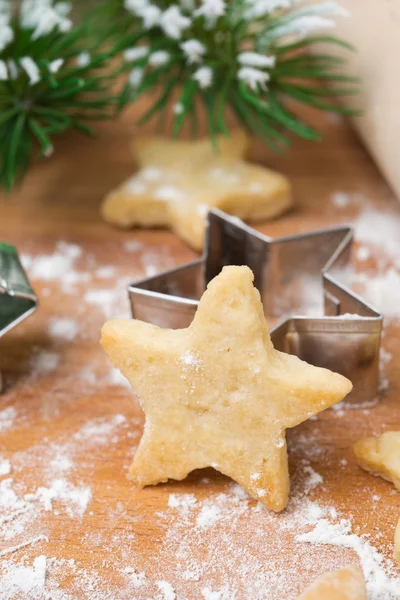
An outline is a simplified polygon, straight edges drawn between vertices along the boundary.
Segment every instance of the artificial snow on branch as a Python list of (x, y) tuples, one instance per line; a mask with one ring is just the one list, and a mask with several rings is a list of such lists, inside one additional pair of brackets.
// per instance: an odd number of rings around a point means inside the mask
[[(335, 25), (334, 17), (346, 17), (346, 11), (335, 2), (329, 1), (312, 5), (293, 0), (184, 0), (178, 3), (149, 0), (119, 0), (119, 10), (124, 26), (120, 28), (121, 38), (130, 39), (130, 50), (124, 55), (131, 72), (124, 94), (124, 102), (135, 100), (144, 94), (158, 92), (158, 97), (140, 121), (143, 122), (165, 110), (176, 94), (180, 94), (179, 101), (171, 108), (174, 115), (173, 133), (178, 135), (186, 119), (190, 119), (196, 131), (196, 109), (199, 97), (205, 106), (210, 135), (214, 140), (219, 133), (227, 133), (226, 116), (228, 108), (232, 109), (241, 124), (276, 149), (288, 144), (290, 133), (312, 140), (319, 139), (320, 133), (293, 113), (293, 100), (322, 110), (354, 114), (358, 112), (342, 108), (329, 99), (333, 96), (357, 93), (357, 79), (342, 74), (344, 59), (326, 50), (327, 44), (331, 49), (340, 46), (350, 49), (349, 45), (333, 37), (331, 33)], [(324, 43), (324, 51), (318, 48), (319, 43)]]
[(120, 67), (111, 60), (120, 52), (121, 44), (113, 42), (112, 35), (93, 36), (94, 31), (106, 31), (99, 11), (94, 11), (75, 26), (69, 16), (71, 7), (69, 3), (49, 0), (23, 0), (19, 9), (12, 9), (13, 3), (6, 0), (0, 0), (0, 186), (9, 189), (24, 175), (31, 161), (36, 146), (45, 157), (53, 154), (53, 137), (73, 127), (87, 134), (93, 133), (87, 122), (114, 116), (119, 103), (119, 95), (115, 90), (114, 80), (120, 73)]

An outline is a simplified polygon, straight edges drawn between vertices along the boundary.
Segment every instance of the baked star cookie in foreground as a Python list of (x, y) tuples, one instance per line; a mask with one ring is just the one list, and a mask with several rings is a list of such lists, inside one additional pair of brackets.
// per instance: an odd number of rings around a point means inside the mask
[(304, 591), (299, 598), (299, 600), (367, 600), (367, 591), (363, 575), (360, 569), (349, 566), (334, 572), (324, 574), (320, 577)]
[(209, 208), (214, 207), (247, 221), (255, 222), (278, 216), (292, 205), (291, 191), (288, 179), (282, 175), (258, 165), (245, 162), (244, 157), (248, 151), (250, 142), (245, 133), (238, 130), (228, 138), (218, 136), (217, 151), (213, 148), (209, 139), (190, 141), (169, 140), (157, 137), (136, 139), (133, 144), (134, 154), (139, 171), (117, 189), (108, 195), (102, 206), (102, 215), (107, 222), (125, 228), (136, 226), (152, 227), (158, 226), (170, 228), (180, 237), (197, 250), (202, 249), (206, 214)]
[(140, 487), (174, 479), (182, 481), (192, 470), (211, 466), (233, 479), (269, 508), (279, 512), (288, 504), (289, 482), (285, 429), (296, 425), (343, 399), (351, 391), (352, 383), (339, 374), (309, 365), (296, 357), (276, 351), (272, 344), (265, 320), (259, 292), (253, 287), (253, 274), (249, 267), (226, 267), (209, 285), (202, 297), (192, 324), (185, 330), (168, 330), (135, 320), (118, 319), (107, 322), (103, 327), (101, 342), (111, 361), (128, 379), (139, 398), (146, 417), (144, 432), (130, 471), (131, 478)]
[(400, 490), (400, 431), (389, 431), (376, 438), (372, 437), (362, 439), (358, 441), (352, 446), (359, 466), (375, 475), (378, 475), (394, 484), (397, 489)]

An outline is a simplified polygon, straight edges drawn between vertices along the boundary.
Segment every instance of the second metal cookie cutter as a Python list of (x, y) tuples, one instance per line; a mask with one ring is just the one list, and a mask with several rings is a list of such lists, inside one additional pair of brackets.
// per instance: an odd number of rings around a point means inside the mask
[[(1, 337), (34, 312), (38, 304), (37, 297), (30, 285), (19, 259), (16, 249), (11, 245), (4, 243), (0, 243), (0, 337)], [(2, 377), (0, 371), (0, 394), (2, 390)]]
[[(325, 367), (343, 374), (353, 382), (354, 388), (349, 398), (356, 403), (367, 403), (374, 400), (378, 392), (379, 376), (379, 355), (383, 316), (351, 289), (348, 283), (353, 231), (348, 226), (325, 229), (273, 239), (259, 233), (236, 218), (217, 210), (211, 210), (208, 214), (204, 256), (200, 259), (128, 286), (133, 317), (163, 327), (176, 329), (189, 326), (197, 309), (199, 300), (209, 281), (218, 274), (225, 265), (248, 265), (254, 273), (255, 284), (260, 292), (267, 321), (274, 323), (270, 331), (275, 349), (293, 354), (314, 365)], [(304, 308), (308, 314), (311, 305), (317, 314), (304, 316)], [(318, 307), (314, 302), (319, 299), (322, 304)]]

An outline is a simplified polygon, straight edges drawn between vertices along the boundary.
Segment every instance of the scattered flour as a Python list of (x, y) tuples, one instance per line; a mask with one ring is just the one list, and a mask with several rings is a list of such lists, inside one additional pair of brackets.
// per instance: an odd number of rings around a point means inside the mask
[(161, 599), (164, 600), (176, 600), (177, 597), (175, 592), (171, 584), (165, 581), (158, 581), (157, 585), (161, 593)]
[(34, 577), (35, 585), (41, 588), (45, 588), (46, 572), (46, 562), (47, 560), (45, 555), (41, 555), (35, 558), (33, 568), (34, 566)]
[(364, 246), (358, 246), (358, 247), (356, 251), (356, 258), (360, 261), (366, 261), (370, 259), (371, 257), (371, 251), (368, 247)]
[(116, 385), (126, 387), (127, 389), (131, 389), (131, 386), (128, 380), (119, 370), (115, 368), (111, 368), (110, 373), (109, 371), (108, 383), (111, 385)]
[(116, 274), (117, 272), (116, 267), (112, 266), (102, 266), (104, 267), (99, 267), (95, 272), (95, 276), (100, 279), (108, 279), (113, 278)]
[(301, 467), (303, 471), (304, 475), (304, 494), (307, 495), (319, 485), (323, 483), (324, 481), (323, 477), (312, 468), (308, 461), (304, 459), (301, 463)]
[(338, 523), (333, 523), (326, 519), (321, 519), (315, 526), (313, 530), (307, 533), (297, 535), (295, 539), (299, 542), (345, 547), (353, 550), (359, 557), (367, 584), (368, 593), (370, 598), (395, 599), (399, 597), (400, 591), (400, 577), (393, 574), (391, 569), (386, 565), (383, 557), (371, 543), (361, 536), (358, 536), (352, 532), (352, 526), (350, 520), (346, 519), (341, 519)]
[(357, 218), (354, 223), (356, 240), (369, 247), (382, 250), (386, 261), (389, 259), (396, 265), (400, 266), (400, 220), (394, 216), (393, 212), (388, 212), (369, 209), (363, 211)]
[(21, 593), (26, 594), (25, 598), (33, 598), (39, 600), (43, 597), (43, 589), (45, 585), (46, 569), (46, 557), (39, 556), (34, 561), (32, 567), (17, 565), (10, 563), (3, 563), (3, 575), (1, 579), (1, 593), (6, 594), (0, 597), (6, 599), (19, 598)]
[(131, 584), (135, 587), (142, 587), (148, 581), (144, 572), (136, 572), (134, 568), (128, 567), (127, 567), (123, 569), (124, 574), (125, 573), (129, 576), (129, 580)]
[(92, 446), (101, 446), (110, 442), (110, 436), (114, 435), (117, 428), (126, 422), (126, 417), (120, 414), (116, 414), (111, 419), (105, 418), (100, 418), (92, 420), (85, 424), (78, 432), (74, 434), (74, 439), (79, 442), (84, 442), (88, 443)]
[(224, 588), (218, 591), (212, 591), (207, 587), (203, 588), (201, 592), (204, 600), (236, 600), (236, 593), (232, 593), (228, 587), (224, 585)]
[(343, 192), (338, 191), (338, 192), (333, 193), (331, 197), (332, 203), (338, 208), (345, 208), (350, 204), (351, 200), (350, 196), (347, 194)]
[(91, 488), (86, 486), (82, 487), (78, 487), (64, 479), (57, 479), (52, 482), (50, 488), (43, 487), (39, 487), (35, 493), (25, 495), (24, 499), (31, 502), (36, 501), (41, 503), (45, 511), (53, 511), (53, 502), (57, 501), (64, 505), (68, 516), (73, 517), (82, 517), (86, 511), (92, 497)]
[(124, 243), (124, 250), (129, 253), (134, 253), (139, 252), (143, 250), (143, 244), (140, 242), (135, 240), (131, 240)]
[(0, 432), (4, 432), (9, 429), (13, 426), (17, 416), (17, 410), (11, 406), (7, 408), (0, 411)]
[(102, 310), (107, 318), (111, 318), (114, 314), (114, 307), (116, 303), (118, 296), (119, 292), (114, 289), (91, 289), (85, 293), (83, 298), (86, 303), (96, 307)]
[(11, 470), (11, 465), (10, 461), (0, 457), (0, 476), (4, 476), (10, 474)]
[(55, 317), (50, 320), (49, 325), (49, 332), (52, 337), (67, 341), (71, 341), (77, 336), (79, 329), (77, 322), (73, 319), (69, 318), (63, 318)]
[(16, 536), (24, 532), (26, 523), (34, 518), (34, 507), (22, 498), (18, 496), (13, 488), (13, 480), (9, 478), (0, 482), (0, 537), (6, 540), (12, 539)]
[(82, 249), (77, 245), (61, 241), (57, 243), (54, 254), (34, 256), (34, 257), (24, 254), (21, 255), (21, 261), (28, 274), (30, 279), (46, 282), (55, 281), (59, 282), (61, 289), (66, 293), (75, 293), (75, 286), (81, 283), (90, 281), (91, 277), (88, 272), (80, 272), (74, 269), (77, 261), (82, 255)]
[(53, 471), (57, 473), (62, 472), (66, 472), (70, 470), (74, 467), (74, 463), (72, 459), (68, 456), (61, 450), (57, 453), (57, 447), (55, 447), (55, 456), (50, 461), (50, 466)]
[(41, 535), (37, 537), (21, 543), (15, 546), (10, 547), (0, 552), (0, 557), (15, 553), (21, 549), (34, 545), (40, 541), (44, 541), (48, 542), (48, 538), (43, 535)]
[(57, 353), (47, 350), (41, 350), (38, 354), (34, 355), (32, 359), (32, 369), (34, 375), (42, 375), (50, 373), (56, 369), (59, 365), (60, 357)]
[(197, 502), (196, 497), (192, 494), (169, 494), (168, 505), (171, 508), (177, 509), (182, 517), (186, 517), (189, 513), (189, 511)]
[[(400, 318), (400, 308), (398, 300), (400, 296), (400, 273), (394, 268), (390, 268), (380, 274), (372, 277), (363, 277), (361, 281), (362, 289), (362, 293), (365, 298), (379, 310), (383, 312), (385, 319), (396, 319)], [(360, 280), (356, 275), (354, 279), (356, 282)]]

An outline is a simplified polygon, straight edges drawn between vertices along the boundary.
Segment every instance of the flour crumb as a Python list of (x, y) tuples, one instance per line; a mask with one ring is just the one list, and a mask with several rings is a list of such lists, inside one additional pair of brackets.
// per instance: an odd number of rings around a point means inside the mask
[(141, 251), (143, 248), (143, 244), (138, 241), (133, 240), (125, 242), (124, 246), (124, 250), (129, 253), (135, 253)]
[(55, 317), (50, 320), (49, 327), (49, 332), (52, 337), (61, 339), (67, 341), (72, 341), (76, 336), (79, 330), (78, 325), (73, 319), (69, 318), (61, 318)]
[(248, 494), (244, 489), (243, 487), (238, 484), (234, 483), (230, 488), (231, 493), (237, 498), (244, 499), (249, 499), (249, 495)]
[(10, 461), (0, 457), (0, 476), (4, 476), (10, 474), (11, 472), (11, 465)]
[(203, 528), (205, 529), (211, 527), (217, 523), (222, 517), (222, 513), (221, 509), (218, 505), (210, 503), (203, 506), (196, 520), (196, 524), (199, 528)]
[(58, 354), (54, 352), (46, 350), (42, 350), (32, 358), (32, 367), (34, 375), (43, 375), (48, 374), (54, 371), (57, 367), (59, 363), (60, 358)]
[(323, 477), (312, 468), (308, 461), (302, 460), (301, 467), (304, 474), (304, 492), (303, 492), (306, 496), (319, 485), (323, 483), (324, 481)]
[(129, 576), (129, 580), (131, 584), (135, 587), (141, 587), (146, 584), (147, 580), (145, 573), (143, 572), (138, 573), (135, 569), (130, 567), (126, 567), (124, 570), (124, 574), (125, 573)]
[(189, 351), (185, 351), (180, 357), (180, 361), (186, 366), (194, 366), (198, 365), (198, 360), (195, 355), (191, 352)]
[(116, 274), (116, 268), (113, 266), (102, 266), (104, 267), (99, 267), (95, 272), (95, 276), (100, 279), (108, 279), (113, 278)]
[(126, 423), (126, 417), (120, 414), (118, 414), (111, 417), (111, 419), (103, 418), (94, 419), (86, 423), (74, 436), (75, 440), (82, 442), (85, 441), (93, 445), (104, 445), (110, 443), (110, 437), (114, 435), (117, 428)]
[(43, 588), (45, 587), (46, 577), (46, 563), (47, 559), (45, 555), (42, 555), (35, 558), (33, 566), (34, 573), (33, 575), (34, 585)]
[[(16, 564), (8, 562), (3, 562), (2, 567), (1, 588), (2, 598), (12, 599), (13, 598), (40, 599), (44, 598), (43, 593), (43, 589), (45, 585), (46, 570), (43, 577), (43, 568), (45, 557), (37, 557), (34, 562), (32, 567), (28, 567), (20, 564)], [(61, 599), (63, 598), (57, 595)]]
[(17, 416), (17, 412), (15, 408), (13, 407), (9, 407), (0, 411), (0, 432), (3, 432), (9, 429), (13, 426)]
[(236, 593), (232, 593), (229, 588), (225, 586), (221, 590), (217, 591), (212, 591), (210, 588), (206, 587), (201, 591), (204, 600), (235, 600), (236, 596)]
[(24, 498), (27, 501), (38, 501), (42, 504), (45, 511), (53, 511), (53, 502), (57, 501), (64, 505), (67, 515), (71, 517), (82, 517), (86, 511), (92, 497), (91, 488), (86, 486), (80, 487), (75, 486), (70, 482), (64, 479), (57, 479), (52, 482), (50, 488), (43, 487), (39, 487), (35, 493), (31, 494), (26, 494)]
[(9, 554), (12, 554), (16, 552), (21, 549), (34, 545), (40, 541), (44, 541), (48, 542), (48, 540), (47, 536), (41, 535), (37, 537), (29, 540), (28, 540), (17, 545), (6, 549), (0, 552), (0, 557), (3, 557)]
[(180, 514), (186, 518), (189, 513), (190, 509), (196, 505), (197, 501), (193, 494), (169, 494), (168, 505), (170, 508), (177, 509)]
[(54, 254), (45, 255), (41, 255), (34, 257), (24, 254), (20, 255), (22, 264), (27, 271), (31, 279), (49, 282), (52, 281), (58, 281), (63, 291), (67, 293), (73, 292), (76, 285), (82, 282), (87, 282), (90, 278), (90, 273), (81, 273), (75, 270), (75, 263), (82, 255), (82, 249), (77, 245), (61, 241), (56, 244)]
[(114, 308), (117, 298), (117, 293), (115, 290), (105, 289), (92, 289), (87, 291), (83, 298), (84, 302), (98, 308), (104, 312), (105, 316), (109, 318), (113, 316)]
[(53, 459), (49, 462), (52, 469), (56, 472), (65, 472), (71, 470), (74, 466), (74, 464), (70, 457), (66, 455), (61, 451), (57, 452)]
[(365, 246), (359, 246), (356, 251), (356, 258), (360, 261), (366, 261), (370, 259), (371, 257), (371, 252), (369, 248)]
[(363, 283), (363, 296), (374, 306), (383, 313), (386, 319), (396, 319), (400, 318), (400, 311), (398, 299), (400, 296), (400, 274), (395, 268), (391, 267), (389, 269), (373, 277), (366, 279)]
[(113, 367), (110, 371), (107, 383), (111, 385), (121, 386), (126, 388), (131, 390), (131, 386), (128, 379), (117, 369)]
[(295, 539), (298, 542), (305, 542), (320, 545), (327, 545), (343, 547), (352, 549), (359, 557), (366, 581), (369, 598), (397, 598), (400, 588), (400, 578), (392, 575), (390, 565), (385, 564), (384, 556), (368, 541), (362, 536), (358, 536), (352, 532), (351, 522), (346, 519), (341, 519), (338, 523), (333, 523), (326, 519), (321, 519), (310, 532), (297, 535)]
[(176, 600), (177, 597), (175, 592), (171, 584), (165, 581), (161, 581), (157, 582), (158, 589), (159, 589), (162, 595), (159, 597), (163, 600)]
[(350, 202), (350, 198), (349, 195), (343, 192), (336, 192), (332, 194), (331, 199), (333, 204), (338, 208), (344, 208), (348, 206)]

